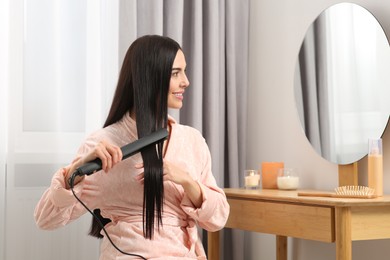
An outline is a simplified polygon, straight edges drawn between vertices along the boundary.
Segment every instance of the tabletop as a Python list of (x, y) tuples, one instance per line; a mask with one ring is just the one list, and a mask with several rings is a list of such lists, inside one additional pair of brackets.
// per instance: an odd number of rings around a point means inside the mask
[[(313, 204), (318, 205), (339, 207), (360, 206), (373, 206), (390, 205), (390, 195), (384, 195), (380, 197), (374, 198), (341, 198), (325, 197), (299, 196), (298, 193), (302, 191), (319, 192), (318, 190), (289, 190), (267, 189), (263, 189), (251, 190), (240, 188), (225, 188), (224, 191), (228, 199), (232, 199), (234, 198), (239, 199), (273, 201), (286, 202), (304, 204)], [(325, 192), (333, 192), (331, 191), (322, 191)]]

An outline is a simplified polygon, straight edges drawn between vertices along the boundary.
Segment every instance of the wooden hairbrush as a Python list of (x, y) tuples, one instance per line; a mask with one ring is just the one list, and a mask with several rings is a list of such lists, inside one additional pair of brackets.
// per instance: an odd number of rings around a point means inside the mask
[(310, 191), (299, 191), (297, 196), (325, 197), (344, 198), (376, 198), (377, 196), (375, 193), (375, 189), (364, 186), (343, 186), (335, 188), (335, 192)]

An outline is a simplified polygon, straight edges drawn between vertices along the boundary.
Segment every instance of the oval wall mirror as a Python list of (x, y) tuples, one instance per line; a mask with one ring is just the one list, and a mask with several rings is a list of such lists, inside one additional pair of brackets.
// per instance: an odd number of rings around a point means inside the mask
[(369, 138), (380, 138), (385, 130), (389, 118), (390, 104), (390, 47), (386, 36), (381, 26), (372, 14), (361, 6), (350, 3), (341, 3), (332, 6), (321, 13), (309, 28), (302, 43), (298, 56), (295, 74), (294, 89), (295, 100), (302, 127), (307, 138), (316, 152), (329, 161), (338, 164), (347, 164), (355, 162), (367, 155)]

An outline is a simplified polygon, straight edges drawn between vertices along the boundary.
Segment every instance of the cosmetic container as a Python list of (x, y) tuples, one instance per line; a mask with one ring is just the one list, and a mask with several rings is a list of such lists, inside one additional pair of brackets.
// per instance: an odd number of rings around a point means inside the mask
[(378, 139), (369, 139), (369, 143), (368, 164), (368, 187), (374, 189), (374, 194), (378, 196), (383, 196), (383, 162), (382, 143), (382, 139), (380, 138)]

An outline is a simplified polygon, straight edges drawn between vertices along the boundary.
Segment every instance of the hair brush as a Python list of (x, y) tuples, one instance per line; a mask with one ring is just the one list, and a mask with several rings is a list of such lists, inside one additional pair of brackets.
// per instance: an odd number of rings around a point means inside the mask
[(375, 189), (364, 186), (342, 186), (335, 188), (335, 192), (310, 191), (299, 191), (297, 196), (325, 197), (346, 198), (374, 198), (378, 197), (375, 193)]

